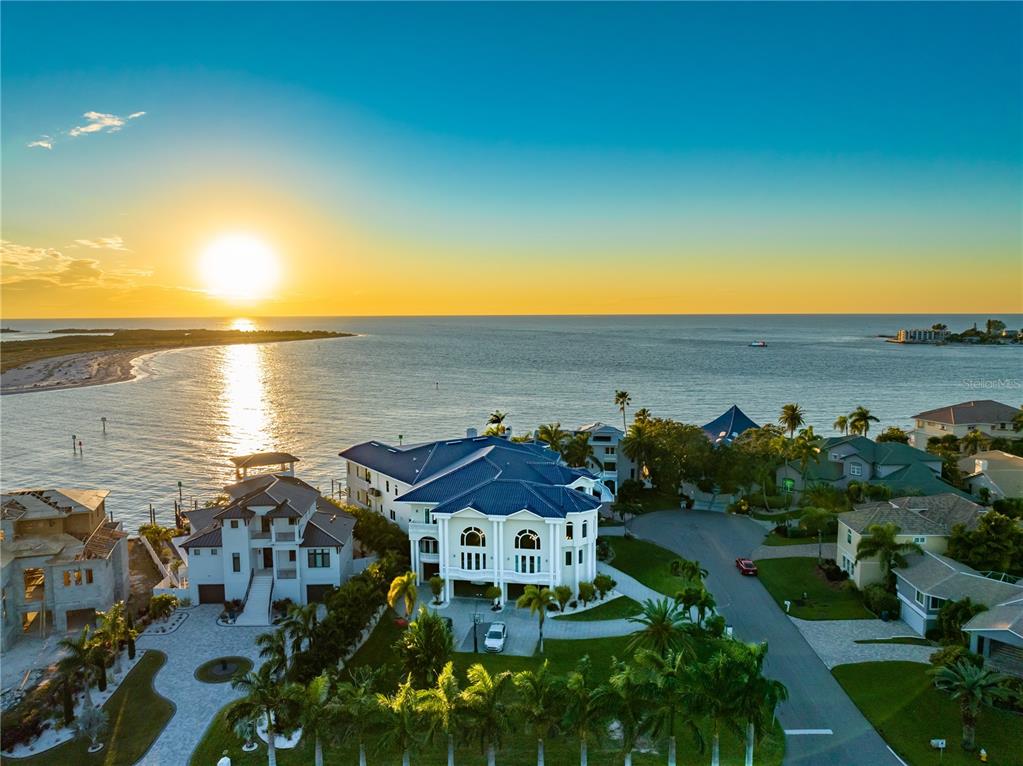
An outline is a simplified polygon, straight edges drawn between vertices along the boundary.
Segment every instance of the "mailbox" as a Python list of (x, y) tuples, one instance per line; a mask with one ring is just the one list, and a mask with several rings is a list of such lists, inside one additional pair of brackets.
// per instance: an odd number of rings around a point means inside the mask
[(930, 742), (931, 747), (935, 749), (944, 750), (946, 747), (946, 739), (931, 739)]

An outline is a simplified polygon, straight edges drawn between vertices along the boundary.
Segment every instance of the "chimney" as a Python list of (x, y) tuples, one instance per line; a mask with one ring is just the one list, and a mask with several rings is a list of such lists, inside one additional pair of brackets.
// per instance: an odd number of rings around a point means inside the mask
[(979, 473), (987, 471), (988, 467), (988, 460), (984, 459), (975, 459), (975, 468), (974, 472)]
[(477, 438), (477, 428), (466, 428), (466, 438)]

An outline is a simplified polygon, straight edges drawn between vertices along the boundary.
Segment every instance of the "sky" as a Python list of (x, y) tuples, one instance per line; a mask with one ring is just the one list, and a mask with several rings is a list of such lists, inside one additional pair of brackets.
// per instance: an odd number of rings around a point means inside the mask
[(634, 4), (6, 3), (2, 5), (0, 226), (3, 240), (0, 311), (5, 318), (131, 316), (728, 313), (1003, 313), (1023, 311), (1023, 3)]

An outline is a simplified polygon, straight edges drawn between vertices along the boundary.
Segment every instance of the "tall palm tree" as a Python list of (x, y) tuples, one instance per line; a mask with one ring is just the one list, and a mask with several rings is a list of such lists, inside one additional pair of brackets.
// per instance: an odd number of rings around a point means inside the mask
[(833, 428), (844, 435), (848, 433), (849, 423), (849, 418), (845, 415), (839, 415), (833, 423)]
[(622, 451), (637, 467), (641, 475), (644, 467), (648, 467), (652, 460), (656, 444), (653, 431), (650, 422), (636, 420), (632, 425), (621, 442)]
[(552, 423), (542, 424), (537, 428), (537, 439), (542, 442), (547, 443), (554, 450), (559, 451), (563, 442), (571, 435), (561, 427), (560, 421)]
[(698, 624), (703, 625), (706, 617), (708, 613), (713, 612), (716, 608), (716, 601), (710, 591), (705, 588), (701, 588), (699, 595), (693, 606), (696, 608), (698, 617)]
[(969, 752), (976, 748), (975, 738), (977, 724), (982, 705), (990, 705), (994, 700), (1007, 698), (1011, 695), (1006, 685), (1007, 677), (996, 672), (987, 667), (978, 667), (967, 660), (962, 659), (954, 664), (940, 667), (930, 671), (934, 676), (934, 685), (940, 690), (948, 692), (953, 700), (959, 703), (962, 726), (962, 748)]
[(645, 423), (651, 420), (653, 416), (651, 412), (648, 408), (644, 407), (635, 411), (634, 416), (634, 423)]
[(537, 614), (539, 627), (539, 650), (542, 655), (544, 650), (543, 635), (543, 628), (547, 611), (558, 602), (555, 593), (547, 587), (539, 588), (533, 585), (527, 585), (522, 595), (517, 599), (516, 604), (517, 608), (528, 608), (531, 614)]
[(681, 558), (676, 558), (670, 564), (670, 570), (673, 575), (695, 583), (702, 583), (703, 579), (708, 576), (708, 570), (702, 566), (698, 560), (689, 560)]
[(499, 436), (504, 434), (507, 430), (504, 422), (508, 415), (500, 410), (496, 410), (490, 414), (487, 422), (489, 427), (488, 426), (487, 432)]
[(91, 655), (91, 642), (87, 625), (77, 637), (67, 637), (60, 640), (57, 646), (66, 653), (58, 662), (58, 670), (63, 676), (81, 681), (84, 692), (84, 706), (91, 709), (94, 705), (91, 695), (91, 678), (93, 670), (93, 663)]
[(461, 692), (461, 698), (467, 717), (469, 733), (480, 742), (481, 751), (486, 752), (488, 766), (496, 766), (496, 750), (500, 745), (503, 735), (511, 725), (508, 707), (503, 699), (505, 691), (511, 681), (511, 674), (507, 671), (491, 675), (482, 664), (474, 664), (467, 671), (468, 686)]
[(231, 687), (244, 691), (244, 696), (229, 707), (226, 714), (227, 723), (232, 728), (245, 722), (256, 722), (265, 720), (267, 725), (268, 766), (276, 766), (276, 736), (287, 734), (294, 730), (302, 706), (303, 690), (299, 685), (279, 681), (268, 664), (263, 664), (257, 672), (249, 672), (232, 680)]
[(264, 662), (264, 666), (268, 667), (270, 673), (277, 678), (282, 678), (288, 670), (288, 652), (287, 639), (283, 630), (277, 630), (261, 634), (256, 637), (255, 642), (259, 650), (259, 656)]
[(89, 644), (89, 655), (93, 675), (96, 680), (99, 692), (105, 692), (107, 688), (107, 669), (111, 660), (109, 636), (96, 630)]
[[(649, 697), (652, 701), (652, 715), (651, 720), (652, 732), (655, 736), (668, 735), (668, 766), (676, 766), (676, 726), (679, 715), (686, 712), (689, 677), (689, 664), (695, 659), (695, 653), (690, 650), (670, 651), (663, 656), (655, 652), (643, 650), (636, 654), (635, 660), (638, 667), (648, 671), (646, 681), (650, 688)], [(691, 719), (685, 722), (698, 739), (699, 731)]]
[(632, 636), (628, 646), (630, 653), (645, 648), (664, 656), (669, 650), (677, 649), (689, 640), (686, 618), (677, 606), (665, 597), (656, 601), (648, 599), (643, 603), (641, 613), (627, 619), (641, 626), (640, 630)]
[(787, 452), (790, 457), (799, 462), (801, 474), (805, 476), (808, 465), (812, 462), (817, 462), (820, 450), (821, 439), (815, 434), (812, 425), (800, 431), (799, 436), (790, 442)]
[(567, 438), (562, 444), (560, 452), (562, 457), (569, 466), (574, 467), (585, 467), (587, 463), (593, 459), (593, 455), (589, 441), (589, 435), (584, 432)]
[(385, 724), (381, 741), (381, 745), (390, 745), (402, 752), (402, 766), (410, 766), (411, 753), (419, 744), (420, 722), (420, 712), (417, 702), (417, 693), (412, 684), (411, 676), (407, 676), (392, 695), (377, 694), (377, 703), (384, 716)]
[(862, 406), (858, 406), (848, 417), (848, 421), (849, 431), (854, 434), (865, 436), (868, 434), (871, 422), (879, 422), (878, 418), (872, 415), (868, 409)]
[(690, 709), (708, 720), (711, 725), (711, 766), (720, 766), (720, 734), (722, 728), (738, 728), (737, 721), (740, 713), (735, 698), (735, 689), (742, 680), (742, 665), (737, 662), (733, 652), (726, 648), (716, 651), (706, 662), (697, 664), (690, 669), (688, 697)]
[(328, 704), (331, 682), (329, 676), (324, 672), (310, 681), (303, 691), (297, 722), (302, 728), (303, 737), (312, 737), (314, 741), (314, 758), (315, 766), (323, 766), (323, 740), (332, 736), (336, 723), (335, 710)]
[(798, 404), (794, 403), (789, 403), (782, 406), (778, 422), (789, 431), (791, 439), (798, 428), (804, 424), (804, 412)]
[(359, 753), (359, 766), (367, 766), (365, 739), (380, 718), (379, 709), (373, 689), (379, 672), (362, 665), (350, 674), (350, 680), (338, 684), (334, 695), (328, 704), (332, 707), (332, 713), (340, 724), (340, 729), (346, 737), (354, 738), (357, 744)]
[(632, 766), (632, 754), (639, 738), (650, 726), (652, 721), (649, 698), (644, 687), (642, 674), (633, 666), (614, 658), (608, 683), (603, 686), (599, 698), (600, 704), (607, 708), (618, 723), (622, 739), (621, 748), (625, 766)]
[(628, 431), (626, 416), (626, 407), (631, 404), (631, 398), (628, 392), (623, 390), (616, 390), (614, 396), (614, 402), (621, 412), (623, 419), (623, 431)]
[(518, 692), (519, 700), (517, 707), (520, 717), (532, 730), (537, 740), (537, 766), (544, 766), (545, 757), (544, 742), (557, 731), (565, 701), (564, 683), (549, 670), (549, 663), (546, 659), (536, 671), (529, 670), (516, 673), (513, 677), (513, 682)]
[(590, 738), (600, 727), (605, 718), (605, 711), (600, 702), (601, 689), (592, 683), (591, 663), (587, 654), (579, 660), (574, 670), (567, 674), (565, 688), (565, 704), (562, 725), (563, 730), (572, 732), (580, 741), (580, 766), (588, 766), (588, 743)]
[(856, 563), (867, 558), (877, 557), (880, 564), (885, 582), (890, 585), (891, 572), (895, 568), (901, 568), (906, 566), (906, 554), (923, 552), (921, 546), (912, 542), (899, 542), (897, 538), (901, 529), (893, 523), (888, 523), (883, 525), (873, 524), (867, 530), (868, 534), (859, 541), (856, 553)]
[(773, 720), (777, 706), (789, 697), (787, 689), (781, 682), (763, 676), (763, 666), (767, 653), (767, 643), (746, 645), (734, 642), (731, 648), (736, 654), (742, 665), (741, 679), (735, 689), (735, 704), (738, 720), (746, 720), (746, 739), (745, 766), (753, 766), (753, 758), (757, 731), (766, 729)]
[(126, 609), (124, 601), (117, 601), (106, 611), (98, 614), (100, 628), (96, 632), (105, 637), (108, 647), (114, 658), (114, 672), (116, 676), (120, 676), (122, 671), (122, 646), (127, 637), (128, 627), (126, 616)]
[(429, 735), (431, 739), (437, 733), (443, 734), (447, 741), (447, 766), (455, 766), (455, 736), (459, 728), (463, 709), (460, 697), (458, 681), (453, 669), (453, 663), (448, 661), (439, 675), (436, 682), (431, 688), (420, 691), (418, 704), (429, 726)]
[(406, 617), (411, 617), (418, 597), (416, 583), (417, 577), (416, 573), (409, 571), (404, 574), (394, 578), (391, 583), (387, 596), (387, 603), (393, 610), (399, 601), (403, 601)]
[(291, 651), (292, 655), (301, 651), (305, 644), (311, 645), (313, 635), (318, 623), (318, 604), (310, 603), (304, 606), (297, 604), (292, 604), (280, 627), (291, 641)]
[(452, 634), (439, 614), (430, 612), (425, 607), (421, 606), (416, 618), (401, 635), (395, 645), (402, 664), (403, 672), (412, 676), (417, 686), (424, 687), (432, 685), (449, 660), (454, 649)]

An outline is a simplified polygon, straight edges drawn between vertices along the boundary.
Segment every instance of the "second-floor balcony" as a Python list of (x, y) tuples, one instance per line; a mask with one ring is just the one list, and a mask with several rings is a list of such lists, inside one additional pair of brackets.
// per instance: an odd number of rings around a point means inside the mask
[(438, 525), (434, 523), (414, 522), (409, 523), (408, 531), (410, 538), (415, 539), (428, 536), (436, 538), (439, 533)]
[(250, 533), (250, 538), (254, 540), (269, 540), (272, 534), (268, 531), (263, 531), (254, 531)]
[(277, 574), (278, 579), (285, 580), (291, 580), (297, 578), (297, 570), (293, 568), (281, 568), (283, 569), (278, 569)]
[(275, 542), (294, 542), (296, 539), (296, 533), (293, 531), (279, 531), (275, 532), (274, 539)]

